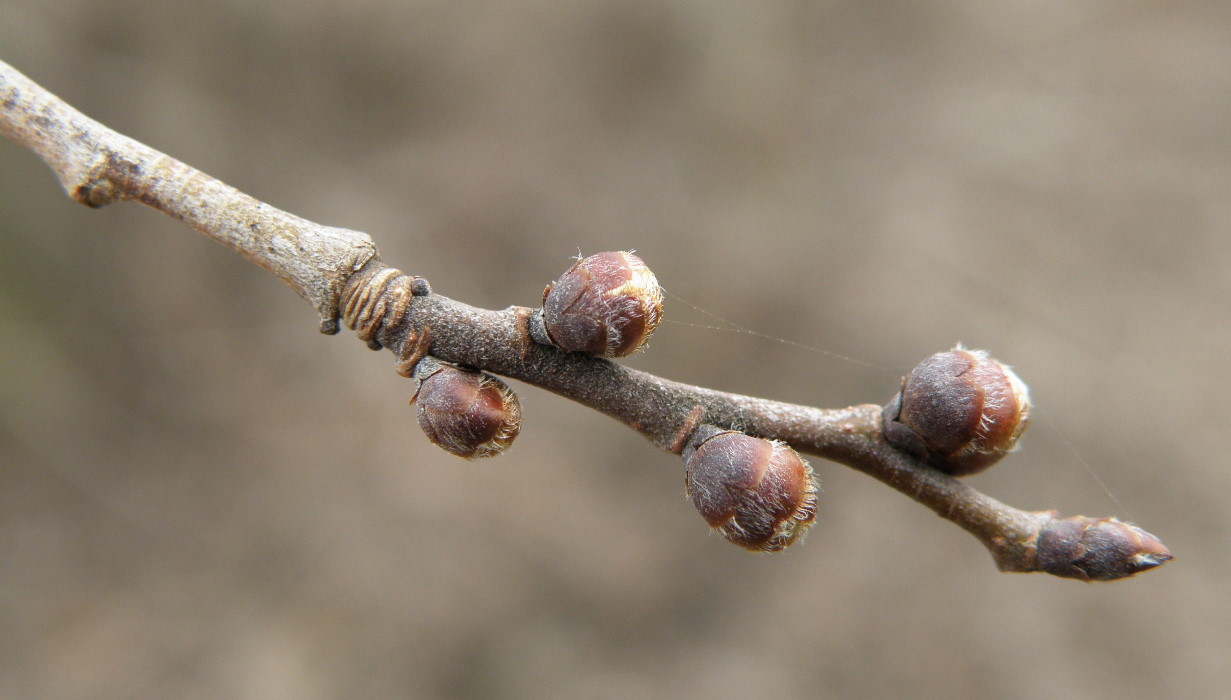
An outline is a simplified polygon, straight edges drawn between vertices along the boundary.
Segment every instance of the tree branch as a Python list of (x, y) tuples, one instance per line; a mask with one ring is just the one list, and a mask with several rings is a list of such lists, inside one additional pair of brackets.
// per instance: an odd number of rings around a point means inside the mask
[(827, 410), (723, 392), (674, 382), (581, 353), (567, 353), (535, 341), (529, 328), (534, 310), (516, 306), (499, 311), (479, 309), (431, 292), (425, 281), (385, 266), (367, 234), (315, 224), (262, 203), (182, 163), (93, 121), (0, 61), (0, 132), (39, 155), (54, 171), (68, 195), (87, 206), (99, 207), (115, 201), (134, 200), (177, 218), (287, 282), (319, 312), (322, 332), (335, 333), (340, 318), (374, 349), (388, 348), (399, 358), (398, 373), (409, 377), (424, 355), (528, 382), (607, 414), (643, 434), (659, 448), (681, 455), (695, 429), (704, 424), (785, 442), (796, 449), (851, 466), (895, 488), (978, 537), (1003, 571), (1040, 571), (1082, 580), (1110, 580), (1158, 566), (1172, 557), (1160, 541), (1138, 528), (1112, 519), (1060, 518), (1054, 511), (1026, 512), (1001, 503), (887, 443), (882, 433), (882, 409), (874, 404)]
[(183, 222), (232, 249), (293, 287), (321, 315), (321, 332), (336, 333), (340, 290), (348, 276), (378, 254), (368, 234), (316, 224), (265, 204), (185, 164), (90, 119), (8, 65), (0, 61), (0, 133), (39, 155), (53, 170), (66, 192), (79, 203), (96, 208), (121, 200), (136, 200)]

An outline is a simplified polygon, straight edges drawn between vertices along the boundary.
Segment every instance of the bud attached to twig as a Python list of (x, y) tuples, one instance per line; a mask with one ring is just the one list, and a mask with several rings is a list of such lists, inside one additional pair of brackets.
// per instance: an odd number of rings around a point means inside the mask
[(883, 410), (883, 429), (886, 440), (897, 448), (928, 461), (939, 469), (955, 476), (962, 476), (982, 471), (1014, 449), (1028, 422), (1030, 403), (1027, 386), (1008, 367), (989, 357), (985, 351), (959, 348), (933, 355), (923, 361), (904, 379), (902, 390)]
[(1158, 538), (1140, 528), (1113, 518), (1090, 518), (1082, 515), (1054, 521), (1039, 533), (1036, 548), (1036, 559), (1041, 570), (1054, 575), (1088, 581), (1103, 581), (1124, 578), (1161, 565), (1174, 558)]
[(416, 404), (419, 425), (432, 443), (453, 454), (470, 459), (496, 456), (509, 447), (519, 433), (521, 418), (520, 406), (515, 394), (503, 381), (491, 375), (442, 363), (432, 358), (426, 358), (416, 366), (415, 377), (419, 379), (419, 388), (412, 402)]
[(803, 536), (816, 519), (817, 490), (811, 468), (793, 449), (780, 442), (751, 437), (740, 432), (720, 430), (711, 426), (699, 427), (684, 452), (686, 489), (694, 505), (709, 525), (733, 543), (754, 551), (779, 551)]
[(545, 289), (541, 319), (545, 336), (535, 338), (567, 351), (582, 352), (607, 358), (627, 356), (642, 348), (660, 321), (662, 308), (661, 291), (654, 275), (639, 257), (627, 252), (603, 252), (580, 259), (558, 279)]

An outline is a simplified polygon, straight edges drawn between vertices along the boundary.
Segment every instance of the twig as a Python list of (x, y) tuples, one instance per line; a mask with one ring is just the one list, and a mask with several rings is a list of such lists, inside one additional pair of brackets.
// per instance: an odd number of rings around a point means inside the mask
[(94, 208), (125, 199), (137, 201), (177, 218), (287, 282), (319, 312), (322, 333), (336, 333), (342, 316), (372, 348), (389, 348), (399, 360), (398, 373), (408, 377), (424, 354), (534, 384), (606, 414), (640, 432), (661, 449), (681, 454), (691, 432), (703, 424), (786, 442), (799, 450), (851, 466), (895, 488), (972, 533), (987, 546), (1001, 570), (1019, 572), (1041, 571), (1087, 581), (1120, 578), (1160, 565), (1172, 557), (1160, 541), (1136, 527), (1112, 519), (1060, 518), (1054, 511), (1028, 512), (1007, 506), (888, 444), (881, 433), (882, 408), (870, 405), (828, 410), (733, 394), (673, 382), (605, 360), (563, 351), (535, 342), (526, 326), (532, 310), (513, 306), (501, 311), (479, 309), (431, 292), (425, 282), (384, 266), (367, 234), (315, 224), (262, 203), (182, 163), (93, 121), (0, 61), (0, 132), (37, 154), (50, 166), (71, 198)]

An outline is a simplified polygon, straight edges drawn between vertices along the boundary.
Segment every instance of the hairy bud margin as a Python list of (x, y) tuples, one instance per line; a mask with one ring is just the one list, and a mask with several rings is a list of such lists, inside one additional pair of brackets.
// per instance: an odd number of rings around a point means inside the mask
[(416, 367), (415, 374), (420, 383), (412, 402), (416, 404), (418, 423), (429, 440), (448, 452), (469, 459), (484, 458), (499, 455), (510, 446), (520, 431), (521, 417), (520, 404), (511, 389), (500, 379), (482, 372), (460, 368), (439, 362), (433, 358), (426, 358)]
[(991, 358), (985, 351), (959, 348), (932, 355), (916, 366), (904, 380), (901, 391), (883, 410), (883, 429), (886, 440), (897, 448), (928, 461), (939, 469), (955, 476), (972, 474), (986, 469), (1015, 448), (1028, 423), (1030, 408), (1029, 390), (1010, 368)]
[(603, 252), (580, 259), (558, 279), (545, 289), (541, 317), (542, 329), (535, 339), (565, 350), (612, 358), (630, 355), (642, 348), (661, 320), (662, 294), (655, 277), (641, 259), (629, 252)]
[(701, 426), (684, 452), (686, 490), (693, 503), (706, 522), (732, 543), (754, 551), (779, 551), (801, 538), (815, 521), (817, 489), (811, 468), (793, 449), (780, 442), (751, 437), (743, 433)]

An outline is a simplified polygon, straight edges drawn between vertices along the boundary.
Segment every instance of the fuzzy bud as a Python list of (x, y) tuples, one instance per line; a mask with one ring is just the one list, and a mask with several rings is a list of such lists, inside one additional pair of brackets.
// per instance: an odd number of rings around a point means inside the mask
[(883, 429), (886, 440), (897, 448), (928, 461), (939, 469), (955, 476), (962, 476), (982, 471), (1014, 449), (1028, 422), (1030, 403), (1027, 386), (1008, 367), (989, 357), (985, 351), (959, 348), (933, 355), (921, 362), (904, 380), (902, 390), (883, 410)]
[(578, 261), (557, 280), (545, 289), (541, 319), (546, 337), (539, 339), (569, 352), (582, 352), (607, 358), (627, 356), (642, 348), (660, 321), (662, 308), (661, 291), (654, 275), (639, 257), (627, 252), (605, 252), (586, 257)]
[(742, 433), (703, 426), (697, 430), (684, 453), (686, 490), (695, 506), (707, 523), (734, 544), (756, 551), (779, 551), (803, 536), (815, 520), (817, 491), (811, 467), (792, 449), (780, 442), (751, 437)]
[(416, 404), (419, 425), (429, 440), (448, 452), (470, 460), (498, 455), (511, 445), (520, 431), (521, 413), (519, 402), (510, 388), (498, 378), (481, 372), (458, 368), (426, 357), (416, 368), (415, 375), (420, 381), (419, 388), (412, 402)]

